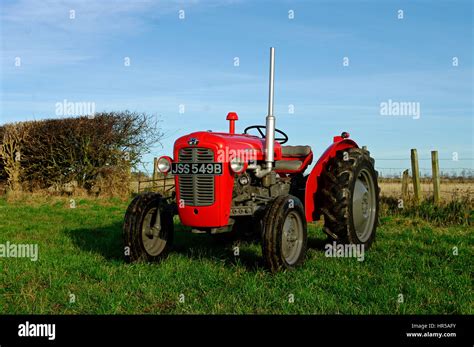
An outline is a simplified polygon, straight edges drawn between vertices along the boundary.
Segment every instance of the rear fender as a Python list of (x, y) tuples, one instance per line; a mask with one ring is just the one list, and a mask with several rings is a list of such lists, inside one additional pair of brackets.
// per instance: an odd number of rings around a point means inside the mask
[(319, 159), (309, 175), (306, 182), (305, 197), (305, 213), (307, 222), (310, 222), (319, 219), (319, 218), (316, 212), (318, 202), (316, 196), (318, 188), (318, 181), (321, 174), (324, 170), (329, 160), (335, 157), (338, 152), (350, 148), (358, 148), (356, 142), (350, 139), (345, 139), (339, 136), (336, 136), (332, 145), (328, 147)]

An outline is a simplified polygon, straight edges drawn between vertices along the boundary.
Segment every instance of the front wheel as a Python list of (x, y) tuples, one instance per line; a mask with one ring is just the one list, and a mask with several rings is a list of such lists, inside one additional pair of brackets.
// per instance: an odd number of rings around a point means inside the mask
[(263, 220), (262, 247), (262, 251), (264, 259), (266, 265), (272, 272), (276, 272), (280, 270), (291, 269), (299, 265), (304, 261), (307, 245), (307, 227), (303, 205), (297, 197), (290, 195), (285, 195), (275, 198), (268, 207)]
[(126, 211), (123, 231), (125, 250), (125, 259), (127, 262), (142, 261), (158, 261), (166, 257), (170, 249), (173, 238), (174, 225), (173, 222), (173, 214), (171, 208), (159, 194), (155, 193), (145, 193), (135, 197)]

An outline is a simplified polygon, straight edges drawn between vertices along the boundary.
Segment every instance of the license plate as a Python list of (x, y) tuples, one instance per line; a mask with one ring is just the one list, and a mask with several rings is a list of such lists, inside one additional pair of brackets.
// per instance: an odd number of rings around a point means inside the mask
[(172, 163), (172, 168), (171, 173), (174, 175), (222, 175), (222, 163)]

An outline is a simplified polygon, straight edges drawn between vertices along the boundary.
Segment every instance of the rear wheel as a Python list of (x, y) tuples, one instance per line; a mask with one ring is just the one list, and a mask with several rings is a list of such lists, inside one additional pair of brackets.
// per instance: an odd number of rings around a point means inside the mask
[(324, 230), (332, 239), (342, 243), (363, 244), (367, 249), (375, 239), (379, 206), (379, 189), (377, 181), (378, 175), (374, 168), (374, 160), (366, 150), (357, 148), (352, 148), (337, 153), (336, 157), (329, 161), (325, 171), (321, 177), (322, 184), (321, 188), (323, 204), (321, 209), (325, 223)]
[(263, 220), (262, 247), (262, 252), (266, 266), (273, 272), (287, 269), (291, 269), (299, 265), (304, 261), (307, 245), (307, 226), (303, 206), (301, 202), (297, 197), (290, 195), (284, 195), (275, 199), (268, 208)]
[(125, 258), (127, 262), (140, 261), (158, 261), (164, 258), (169, 252), (173, 238), (174, 225), (173, 222), (173, 214), (171, 208), (162, 198), (160, 194), (152, 193), (146, 193), (137, 196), (131, 203), (126, 212), (123, 230), (125, 249)]

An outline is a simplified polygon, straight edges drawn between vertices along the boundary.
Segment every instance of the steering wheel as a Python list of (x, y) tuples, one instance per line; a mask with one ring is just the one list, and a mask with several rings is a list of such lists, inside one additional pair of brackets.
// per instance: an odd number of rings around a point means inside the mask
[[(265, 134), (263, 130), (262, 132), (262, 129), (266, 129), (266, 126), (262, 125), (253, 125), (246, 128), (245, 127), (244, 134), (248, 134), (248, 131), (252, 129), (257, 129), (262, 139), (266, 138), (265, 137)], [(288, 140), (288, 136), (282, 131), (278, 129), (275, 129), (275, 132), (283, 136), (281, 137), (275, 137), (275, 141), (279, 142), (281, 144), (285, 144)]]

